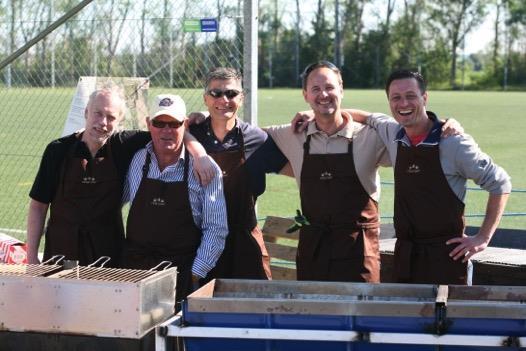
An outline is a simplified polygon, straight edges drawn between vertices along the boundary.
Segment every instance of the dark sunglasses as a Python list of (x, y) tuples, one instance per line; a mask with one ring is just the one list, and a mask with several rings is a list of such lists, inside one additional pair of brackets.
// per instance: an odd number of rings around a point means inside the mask
[(155, 119), (151, 121), (151, 123), (153, 127), (161, 129), (166, 127), (167, 126), (172, 129), (177, 129), (183, 125), (183, 122), (175, 121), (167, 122), (163, 121), (159, 121)]
[(220, 98), (224, 96), (225, 96), (229, 99), (233, 99), (241, 93), (241, 91), (236, 90), (232, 89), (226, 90), (215, 89), (207, 90), (207, 94), (214, 98)]

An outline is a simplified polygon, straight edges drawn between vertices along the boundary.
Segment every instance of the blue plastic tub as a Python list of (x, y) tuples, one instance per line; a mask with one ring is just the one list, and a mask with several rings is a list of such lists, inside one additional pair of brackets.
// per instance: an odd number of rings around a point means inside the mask
[[(437, 300), (438, 287), (432, 285), (342, 283), (272, 281), (216, 280), (189, 296), (183, 307), (184, 324), (190, 327), (227, 328), (261, 328), (275, 331), (282, 330), (330, 330), (359, 332), (359, 337), (350, 341), (280, 340), (278, 335), (275, 339), (258, 340), (254, 339), (215, 338), (212, 331), (204, 337), (186, 338), (185, 344), (188, 351), (223, 350), (237, 351), (280, 350), (286, 351), (387, 350), (437, 350), (437, 345), (425, 345), (395, 344), (370, 342), (367, 337), (373, 333), (407, 333), (409, 338), (414, 338), (414, 334), (428, 336), (438, 333), (446, 335), (457, 335), (504, 336), (513, 341), (526, 336), (526, 289), (521, 287), (470, 287), (450, 286), (447, 290), (447, 301)], [(519, 347), (495, 347), (443, 345), (439, 350), (513, 350)]]

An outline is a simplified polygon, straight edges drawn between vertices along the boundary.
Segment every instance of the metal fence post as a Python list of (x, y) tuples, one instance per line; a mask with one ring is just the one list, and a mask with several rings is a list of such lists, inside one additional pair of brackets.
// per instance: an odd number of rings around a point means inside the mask
[(244, 14), (244, 30), (243, 65), (244, 69), (243, 71), (245, 95), (244, 110), (244, 120), (254, 125), (258, 124), (257, 106), (258, 68), (258, 56), (257, 52), (258, 36), (258, 0), (244, 0), (244, 4), (243, 8)]

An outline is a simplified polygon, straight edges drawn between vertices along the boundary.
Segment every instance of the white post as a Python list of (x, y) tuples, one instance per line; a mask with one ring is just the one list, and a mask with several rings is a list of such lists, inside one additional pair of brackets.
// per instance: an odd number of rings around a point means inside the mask
[(243, 10), (244, 14), (244, 37), (243, 60), (243, 81), (245, 95), (243, 120), (254, 125), (258, 124), (257, 112), (258, 62), (258, 54), (257, 50), (258, 38), (258, 0), (244, 0)]

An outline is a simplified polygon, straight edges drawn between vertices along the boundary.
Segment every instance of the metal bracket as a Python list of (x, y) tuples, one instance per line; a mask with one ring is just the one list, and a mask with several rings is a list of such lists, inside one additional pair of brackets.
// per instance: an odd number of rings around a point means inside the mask
[(510, 336), (503, 341), (502, 346), (506, 347), (510, 347), (517, 348), (521, 347), (521, 338), (512, 336)]
[[(108, 256), (102, 256), (87, 266), (89, 268), (94, 267), (99, 268), (103, 268), (104, 265), (112, 259)], [(100, 265), (99, 267), (95, 267), (98, 265)]]
[(436, 335), (444, 335), (447, 331), (448, 326), (447, 315), (447, 307), (448, 289), (448, 285), (439, 285), (437, 291), (435, 303), (435, 320), (434, 331)]

